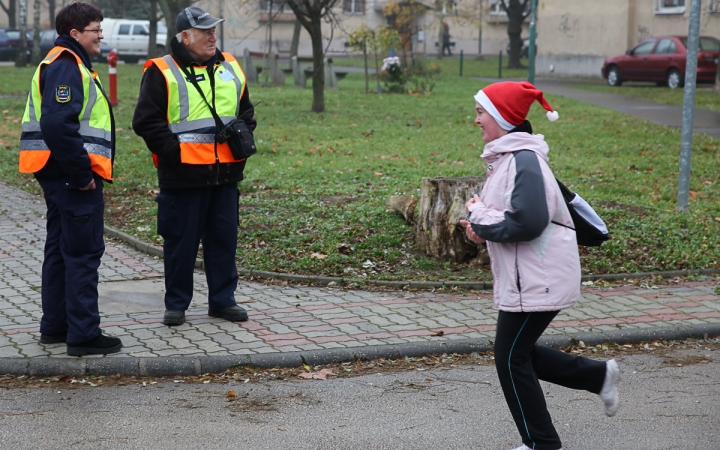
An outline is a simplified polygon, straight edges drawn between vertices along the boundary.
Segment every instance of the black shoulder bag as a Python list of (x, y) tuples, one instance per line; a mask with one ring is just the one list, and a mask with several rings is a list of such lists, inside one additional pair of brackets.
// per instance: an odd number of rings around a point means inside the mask
[[(257, 153), (253, 135), (242, 118), (246, 114), (253, 109), (246, 111), (227, 124), (223, 124), (215, 109), (207, 100), (202, 90), (199, 86), (195, 78), (194, 69), (191, 75), (182, 65), (180, 68), (189, 81), (193, 84), (205, 102), (212, 114), (217, 126), (221, 131), (215, 135), (215, 141), (220, 144), (228, 143), (233, 156), (236, 160), (245, 159)], [(212, 88), (213, 102), (215, 93), (214, 88), (214, 71), (209, 74)]]
[(589, 204), (579, 195), (573, 192), (562, 183), (556, 179), (573, 222), (574, 228), (569, 227), (556, 221), (552, 221), (554, 224), (575, 230), (578, 245), (589, 246), (601, 246), (602, 243), (610, 239), (610, 235), (604, 222)]

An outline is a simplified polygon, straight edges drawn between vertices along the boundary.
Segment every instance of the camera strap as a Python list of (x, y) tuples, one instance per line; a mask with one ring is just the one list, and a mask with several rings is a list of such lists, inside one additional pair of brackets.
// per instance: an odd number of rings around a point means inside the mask
[[(207, 100), (204, 93), (197, 82), (195, 78), (195, 73), (193, 68), (192, 70), (192, 74), (188, 72), (188, 71), (184, 66), (180, 66), (180, 68), (186, 77), (186, 79), (190, 81), (196, 89), (210, 110), (216, 123), (217, 130), (221, 130), (225, 125), (220, 118), (215, 109)], [(210, 80), (211, 86), (211, 91), (213, 102), (214, 104), (214, 97), (215, 93), (214, 84), (214, 69), (208, 72)]]

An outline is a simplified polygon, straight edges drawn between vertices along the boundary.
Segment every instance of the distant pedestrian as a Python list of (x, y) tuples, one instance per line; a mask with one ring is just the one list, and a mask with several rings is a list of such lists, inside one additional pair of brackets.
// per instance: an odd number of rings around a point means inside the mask
[(449, 30), (449, 25), (445, 22), (443, 22), (442, 45), (442, 53), (444, 56), (447, 49), (448, 56), (452, 56), (451, 47), (451, 36)]
[(77, 1), (62, 8), (56, 16), (55, 25), (58, 35), (55, 46), (41, 62), (34, 75), (22, 125), (19, 172), (33, 173), (42, 188), (47, 207), (47, 233), (42, 270), (41, 293), (43, 314), (40, 325), (42, 344), (67, 343), (67, 353), (74, 356), (119, 352), (122, 346), (120, 339), (103, 335), (99, 327), (100, 319), (98, 304), (98, 268), (105, 249), (103, 236), (104, 212), (103, 183), (112, 181), (115, 149), (115, 135), (113, 114), (97, 73), (93, 71), (90, 57), (100, 54), (99, 44), (103, 37), (101, 23), (103, 16), (98, 7)]
[(548, 111), (548, 118), (554, 122), (558, 117), (544, 98), (543, 93), (528, 82), (502, 82), (491, 85), (476, 93), (476, 124), (480, 126), (485, 144), (482, 159), (488, 164), (486, 181), (480, 196), (476, 195), (465, 204), (470, 215), (468, 221), (461, 221), (469, 238), (475, 242), (485, 242), (490, 256), (494, 282), (494, 308), (499, 309), (494, 348), (497, 373), (505, 398), (524, 444), (516, 449), (559, 450), (562, 443), (552, 423), (539, 380), (601, 395), (606, 415), (613, 416), (619, 408), (619, 397), (616, 385), (620, 378), (619, 368), (614, 359), (604, 363), (535, 344), (560, 310), (574, 306), (580, 296), (580, 264), (575, 232), (571, 229), (572, 221), (548, 162), (549, 149), (542, 135), (533, 135), (531, 124), (525, 119), (535, 99)]

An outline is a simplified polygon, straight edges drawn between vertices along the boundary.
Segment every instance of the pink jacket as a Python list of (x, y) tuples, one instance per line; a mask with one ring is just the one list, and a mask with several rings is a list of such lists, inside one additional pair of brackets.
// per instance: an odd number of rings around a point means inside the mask
[(548, 147), (542, 135), (533, 135), (523, 132), (514, 132), (488, 143), (481, 157), (488, 164), (487, 178), (480, 196), (481, 202), (471, 205), (469, 220), (475, 233), (486, 240), (494, 279), (494, 308), (511, 312), (555, 311), (573, 306), (580, 297), (581, 272), (575, 231), (550, 222), (553, 221), (572, 226), (572, 221), (554, 176), (548, 165)]

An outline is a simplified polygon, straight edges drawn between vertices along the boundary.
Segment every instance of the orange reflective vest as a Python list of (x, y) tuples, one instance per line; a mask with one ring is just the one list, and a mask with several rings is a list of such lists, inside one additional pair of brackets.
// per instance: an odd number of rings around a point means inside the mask
[[(179, 141), (181, 162), (187, 164), (208, 164), (242, 162), (235, 159), (227, 143), (220, 144), (215, 142), (216, 123), (208, 104), (213, 105), (212, 88), (206, 67), (202, 66), (194, 66), (186, 70), (190, 74), (194, 73), (198, 84), (207, 102), (203, 98), (197, 88), (189, 81), (176, 61), (170, 55), (146, 61), (144, 70), (154, 64), (161, 72), (166, 80), (168, 96), (167, 119), (169, 128)], [(228, 53), (222, 53), (226, 61), (217, 61), (214, 72), (214, 80), (215, 91), (214, 102), (216, 113), (225, 125), (238, 117), (240, 100), (246, 85), (245, 75), (236, 59)]]
[(42, 112), (42, 93), (40, 89), (40, 76), (43, 66), (52, 64), (64, 52), (69, 52), (77, 61), (83, 84), (83, 107), (79, 114), (78, 119), (80, 124), (79, 133), (83, 140), (83, 145), (89, 156), (92, 171), (104, 179), (111, 181), (113, 172), (112, 135), (112, 126), (110, 106), (99, 84), (98, 74), (85, 66), (79, 56), (69, 49), (58, 46), (53, 48), (39, 65), (34, 75), (23, 118), (20, 145), (19, 171), (25, 173), (36, 173), (45, 166), (51, 155), (51, 149), (43, 139), (40, 124), (40, 120)]

